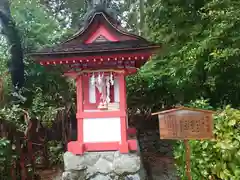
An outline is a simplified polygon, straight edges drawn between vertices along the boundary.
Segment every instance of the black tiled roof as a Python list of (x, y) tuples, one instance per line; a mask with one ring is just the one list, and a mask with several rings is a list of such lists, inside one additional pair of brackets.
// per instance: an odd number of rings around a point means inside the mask
[(93, 53), (99, 52), (114, 51), (123, 50), (138, 49), (151, 48), (157, 47), (157, 45), (153, 43), (147, 42), (149, 41), (137, 40), (126, 40), (128, 41), (110, 42), (102, 42), (87, 44), (76, 44), (72, 45), (66, 44), (67, 45), (63, 44), (62, 45), (51, 48), (47, 48), (43, 49), (42, 50), (37, 52), (31, 53), (31, 55), (37, 55), (52, 54), (56, 54), (75, 53), (80, 53), (95, 52)]
[[(39, 51), (35, 51), (29, 54), (30, 56), (41, 57), (69, 57), (75, 55), (82, 56), (86, 56), (86, 55), (90, 56), (94, 54), (99, 54), (103, 55), (109, 52), (114, 53), (118, 53), (119, 51), (124, 52), (151, 50), (152, 49), (159, 48), (159, 45), (149, 42), (145, 39), (141, 37), (127, 32), (112, 22), (110, 17), (106, 13), (102, 12), (95, 12), (88, 23), (77, 33), (71, 38), (64, 42), (53, 47), (45, 48)], [(87, 31), (91, 23), (96, 24), (106, 22), (109, 27), (115, 29), (115, 31), (125, 36), (129, 36), (135, 40), (126, 40), (115, 42), (109, 41), (95, 42), (88, 44), (83, 44), (84, 40), (80, 38), (89, 35), (83, 33), (91, 33)]]

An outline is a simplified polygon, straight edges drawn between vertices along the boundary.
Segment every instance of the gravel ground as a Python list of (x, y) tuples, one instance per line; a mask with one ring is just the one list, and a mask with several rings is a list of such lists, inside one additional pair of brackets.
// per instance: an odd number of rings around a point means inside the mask
[(59, 169), (61, 168), (51, 168), (53, 169), (39, 170), (38, 172), (39, 176), (40, 174), (41, 180), (62, 180), (61, 175), (62, 177), (62, 170)]
[(149, 179), (147, 180), (178, 180), (176, 169), (174, 163), (173, 152), (173, 148), (172, 143), (173, 145), (174, 141), (168, 140), (160, 140), (159, 135), (159, 131), (157, 130), (151, 130), (153, 129), (148, 130), (144, 130), (139, 132), (139, 140), (142, 156), (143, 162), (148, 173)]

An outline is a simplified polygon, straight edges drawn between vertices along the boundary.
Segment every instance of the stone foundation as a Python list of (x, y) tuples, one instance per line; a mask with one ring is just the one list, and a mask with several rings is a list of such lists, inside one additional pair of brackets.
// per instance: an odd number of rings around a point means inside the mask
[(122, 154), (115, 152), (90, 152), (86, 153), (82, 156), (76, 156), (69, 152), (64, 153), (64, 158), (65, 172), (63, 173), (62, 180), (146, 180), (145, 172), (142, 166), (140, 157), (138, 153)]

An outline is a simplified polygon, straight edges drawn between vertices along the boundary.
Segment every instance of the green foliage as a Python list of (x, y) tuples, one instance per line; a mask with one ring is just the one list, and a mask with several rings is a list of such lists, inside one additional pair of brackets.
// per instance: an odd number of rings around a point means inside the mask
[[(5, 93), (5, 101), (1, 104), (0, 115), (0, 120), (4, 121), (21, 131), (24, 132), (26, 128), (26, 125), (22, 117), (23, 113), (21, 109), (25, 109), (30, 115), (30, 117), (36, 117), (43, 122), (44, 125), (50, 127), (56, 115), (57, 109), (64, 107), (66, 103), (70, 103), (74, 102), (74, 92), (75, 90), (70, 81), (61, 76), (61, 71), (57, 69), (54, 71), (46, 69), (35, 63), (27, 54), (32, 51), (35, 50), (58, 43), (63, 37), (69, 33), (67, 27), (63, 27), (63, 25), (57, 17), (38, 0), (24, 1), (26, 0), (11, 0), (11, 13), (21, 36), (25, 55), (24, 59), (25, 67), (25, 77), (26, 79), (24, 87), (21, 91), (21, 94), (27, 101), (22, 101), (16, 105), (12, 102), (12, 98), (6, 98), (6, 96), (11, 97), (11, 91), (8, 85), (9, 83), (9, 77), (3, 76)], [(7, 71), (7, 62), (9, 58), (9, 48), (4, 37), (0, 36), (0, 61), (0, 71), (3, 73)]]
[(51, 166), (59, 165), (63, 164), (63, 156), (64, 150), (63, 146), (60, 142), (54, 141), (49, 141), (47, 145), (48, 149), (49, 161)]
[[(36, 116), (48, 124), (46, 121), (52, 121), (54, 116), (56, 113), (57, 108), (64, 106), (65, 102), (72, 101), (74, 89), (66, 79), (61, 76), (61, 71), (56, 69), (56, 71), (50, 71), (41, 66), (36, 64), (32, 59), (25, 55), (25, 72), (26, 82), (23, 90), (22, 91), (23, 96), (27, 97), (25, 102), (21, 106), (28, 110), (29, 113)], [(13, 0), (11, 4), (11, 9), (12, 15), (15, 20), (17, 27), (18, 27), (23, 40), (23, 45), (25, 53), (47, 46), (53, 45), (59, 42), (67, 32), (67, 27), (63, 28), (61, 22), (46, 7), (46, 6), (38, 0), (25, 1), (21, 0)], [(70, 89), (67, 93), (66, 89)]]
[(3, 180), (10, 180), (11, 168), (12, 168), (11, 165), (12, 165), (11, 163), (13, 159), (12, 158), (12, 151), (10, 141), (9, 141), (5, 139), (0, 139), (0, 178)]
[[(153, 88), (148, 95), (148, 99), (144, 98), (138, 98), (139, 105), (150, 99), (156, 99), (151, 103), (165, 106), (169, 104), (186, 104), (197, 98), (204, 97), (204, 99), (209, 99), (210, 104), (216, 107), (221, 107), (229, 103), (233, 107), (239, 107), (239, 70), (239, 34), (240, 2), (232, 0), (223, 0), (219, 1), (211, 0), (207, 1), (201, 0), (184, 1), (178, 0), (149, 0), (146, 21), (150, 38), (156, 42), (163, 42), (163, 50), (142, 69), (141, 74), (144, 80), (144, 89), (136, 95), (148, 93), (148, 88)], [(216, 140), (212, 141), (191, 141), (192, 155), (192, 171), (193, 179), (209, 179), (209, 176), (225, 180), (230, 180), (239, 179), (239, 138), (240, 134), (239, 121), (239, 110), (227, 107), (215, 114), (215, 130)], [(175, 155), (178, 162), (179, 171), (182, 178), (186, 178), (184, 171), (184, 145), (179, 141)], [(142, 81), (134, 77), (133, 87), (131, 87), (131, 96), (135, 94), (133, 90), (139, 88)], [(191, 106), (196, 106), (201, 108), (212, 109), (202, 100), (196, 102), (192, 102)]]
[(53, 43), (57, 43), (58, 41), (66, 31), (65, 29), (61, 29), (59, 22), (55, 19), (54, 18), (52, 14), (48, 12), (46, 8), (42, 5), (40, 4), (38, 0), (25, 1), (21, 0), (14, 0), (11, 4), (11, 10), (13, 18), (14, 18), (21, 33), (22, 39), (26, 54), (27, 53), (32, 50), (39, 49), (37, 48), (42, 48), (43, 44), (45, 46), (52, 45)]
[[(143, 68), (140, 73), (141, 80), (138, 78), (132, 78), (133, 84), (132, 89), (140, 86), (141, 81), (144, 81), (144, 88), (141, 93), (145, 95), (150, 87), (153, 93), (148, 94), (149, 99), (155, 99), (153, 103), (165, 106), (178, 103), (184, 104), (201, 97), (207, 98), (214, 107), (230, 104), (234, 107), (239, 106), (239, 94), (240, 90), (239, 81), (239, 49), (240, 39), (239, 37), (240, 1), (228, 0), (214, 1), (194, 0), (190, 1), (182, 0), (148, 0), (146, 13), (147, 37), (156, 42), (162, 43), (162, 50), (148, 63)], [(138, 104), (144, 104), (145, 99), (139, 98)], [(135, 95), (133, 89), (129, 94), (129, 98)]]
[(18, 106), (20, 105), (13, 105), (11, 106), (5, 106), (4, 108), (0, 109), (0, 120), (3, 121), (4, 121), (11, 125), (19, 131), (24, 132), (24, 131), (26, 128), (26, 123), (24, 121), (20, 121), (24, 119), (20, 117), (23, 117), (23, 110)]
[(194, 101), (189, 101), (191, 102), (185, 105), (187, 107), (192, 107), (202, 109), (209, 110), (213, 110), (213, 107), (209, 105), (209, 100), (206, 100), (202, 98)]
[[(193, 180), (205, 179), (216, 178), (224, 180), (238, 180), (240, 176), (240, 110), (234, 109), (228, 106), (223, 110), (219, 110), (214, 116), (215, 127), (214, 129), (215, 139), (207, 141), (190, 141), (191, 151), (191, 156), (192, 172)], [(178, 142), (178, 143), (175, 149), (175, 156), (177, 163), (179, 174), (182, 179), (186, 179), (185, 172), (185, 148), (182, 142)], [(202, 100), (198, 100), (191, 105), (194, 107), (198, 107), (211, 108), (207, 103), (207, 101)]]
[(46, 97), (44, 97), (41, 89), (39, 87), (36, 92), (33, 100), (31, 110), (32, 116), (36, 115), (37, 119), (41, 120), (41, 121), (45, 127), (51, 127), (54, 120), (55, 120), (58, 109), (56, 106), (57, 105), (52, 104), (51, 107), (49, 101), (46, 100)]
[[(207, 109), (212, 109), (205, 100), (190, 101), (204, 96), (215, 107), (231, 104), (235, 107), (239, 106), (240, 78), (239, 50), (240, 40), (239, 36), (240, 2), (232, 0), (223, 0), (219, 1), (213, 0), (206, 1), (202, 0), (149, 0), (141, 1), (141, 8), (136, 0), (117, 3), (124, 15), (122, 19), (128, 29), (136, 33), (140, 26), (141, 30), (146, 29), (147, 38), (157, 42), (163, 42), (163, 48), (161, 52), (142, 68), (137, 75), (128, 78), (128, 107), (138, 109), (152, 109), (171, 106), (179, 103), (183, 104), (191, 102), (191, 106)], [(11, 7), (12, 15), (20, 32), (25, 53), (47, 46), (54, 45), (70, 33), (69, 27), (76, 29), (84, 12), (83, 1), (72, 1), (61, 0), (54, 8), (50, 3), (54, 1), (32, 0), (12, 0)], [(22, 132), (26, 125), (20, 121), (21, 107), (26, 108), (32, 114), (38, 117), (45, 125), (50, 127), (58, 109), (75, 101), (75, 90), (70, 81), (63, 78), (60, 70), (52, 71), (35, 64), (31, 58), (25, 56), (25, 67), (26, 83), (22, 93), (28, 100), (19, 106), (12, 106), (9, 99), (3, 103), (10, 103), (0, 110), (0, 119), (16, 124)], [(226, 107), (223, 111), (219, 111), (215, 116), (215, 129), (216, 141), (191, 141), (192, 153), (192, 171), (194, 179), (208, 178), (214, 176), (225, 180), (238, 178), (239, 174), (239, 110)], [(9, 49), (3, 36), (0, 36), (0, 72), (7, 71), (6, 63), (9, 58)], [(175, 154), (178, 163), (180, 175), (184, 177), (184, 146), (180, 141)], [(49, 143), (50, 157), (54, 163), (59, 162), (62, 150), (58, 143)], [(5, 93), (10, 95), (9, 78), (4, 78)], [(0, 143), (0, 152), (5, 149)]]

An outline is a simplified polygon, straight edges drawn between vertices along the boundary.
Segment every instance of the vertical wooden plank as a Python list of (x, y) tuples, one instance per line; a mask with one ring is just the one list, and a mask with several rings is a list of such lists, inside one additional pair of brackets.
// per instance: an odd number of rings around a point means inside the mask
[(33, 152), (33, 146), (32, 141), (27, 139), (27, 145), (28, 159), (28, 163), (30, 163), (33, 173), (32, 175), (31, 173), (31, 177), (28, 172), (27, 170), (27, 178), (29, 179), (33, 179), (33, 175), (35, 171), (34, 161), (35, 161), (34, 155)]
[(22, 151), (20, 156), (20, 160), (21, 174), (21, 178), (22, 180), (26, 180), (27, 177), (26, 172), (25, 163), (25, 159), (24, 152)]
[[(79, 75), (81, 76), (78, 76), (76, 80), (77, 92), (77, 116), (82, 113), (84, 111), (83, 108), (83, 100), (84, 102), (83, 95), (83, 75)], [(77, 140), (82, 146), (83, 142), (83, 138), (84, 140), (83, 135), (84, 135), (83, 128), (83, 118), (79, 118), (77, 117)]]
[(127, 133), (127, 125), (128, 127), (126, 120), (126, 112), (127, 108), (126, 97), (126, 86), (125, 75), (123, 74), (119, 74), (119, 89), (121, 90), (120, 93), (120, 109), (121, 115), (120, 119), (121, 127), (121, 137), (120, 152), (123, 153), (128, 153), (129, 149), (128, 150)]
[(168, 133), (167, 124), (166, 116), (160, 115), (159, 116), (159, 126), (160, 134), (160, 138), (163, 139), (166, 137), (164, 136), (168, 137), (167, 134)]
[(125, 75), (123, 74), (119, 74), (119, 82), (120, 96), (119, 94), (120, 98), (120, 109), (121, 113), (123, 113), (125, 117), (127, 115), (125, 114), (127, 109), (126, 96), (126, 84)]
[(16, 180), (16, 162), (14, 159), (11, 170), (11, 174), (12, 180)]
[(190, 161), (191, 154), (190, 149), (189, 140), (184, 140), (185, 148), (186, 152), (185, 150), (186, 154), (185, 153), (186, 158), (186, 177), (187, 175), (188, 180), (192, 180), (191, 173), (191, 159)]
[(83, 96), (83, 79), (82, 75), (81, 75), (77, 77), (76, 82), (77, 99), (77, 113), (82, 113), (83, 111), (83, 99), (84, 101)]

